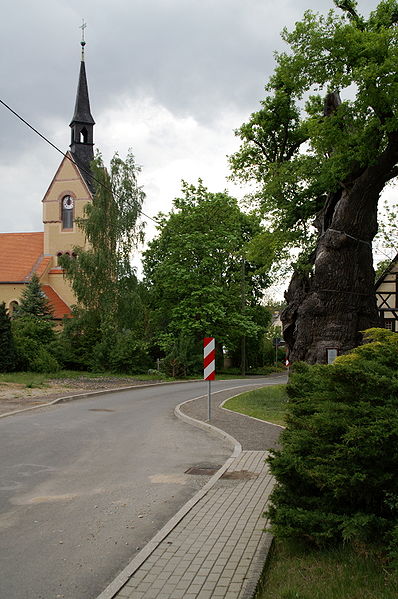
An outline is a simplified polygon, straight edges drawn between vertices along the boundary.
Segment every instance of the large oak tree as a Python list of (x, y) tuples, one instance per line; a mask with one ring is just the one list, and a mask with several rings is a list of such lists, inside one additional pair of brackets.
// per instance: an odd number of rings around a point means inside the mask
[(247, 181), (253, 180), (258, 183), (257, 198), (272, 230), (265, 240), (266, 253), (273, 249), (275, 257), (289, 256), (289, 248), (300, 246), (303, 250), (286, 294), (287, 306), (283, 314), (284, 333), (291, 361), (325, 362), (326, 348), (333, 347), (344, 353), (360, 343), (362, 330), (379, 324), (374, 288), (372, 241), (377, 231), (378, 202), (382, 190), (398, 173), (398, 43), (398, 3), (394, 0), (383, 0), (366, 20), (358, 12), (353, 0), (334, 0), (341, 13), (331, 11), (324, 17), (308, 11), (292, 32), (284, 31), (283, 38), (290, 47), (290, 51), (276, 55), (276, 70), (266, 87), (267, 95), (260, 109), (237, 132), (243, 143), (238, 153), (230, 158), (235, 176)]

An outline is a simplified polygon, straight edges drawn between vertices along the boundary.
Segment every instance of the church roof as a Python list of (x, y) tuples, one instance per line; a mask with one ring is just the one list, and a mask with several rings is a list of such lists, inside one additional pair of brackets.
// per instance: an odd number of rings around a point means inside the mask
[(50, 258), (43, 256), (43, 252), (44, 232), (34, 232), (32, 233), (0, 233), (0, 283), (5, 283), (9, 282), (18, 283), (25, 283), (29, 281), (34, 271), (39, 277), (43, 274), (49, 263)]
[(66, 316), (67, 317), (71, 317), (71, 310), (68, 305), (64, 302), (51, 286), (47, 285), (43, 285), (42, 289), (44, 293), (50, 302), (53, 310), (53, 317), (56, 319), (61, 319)]

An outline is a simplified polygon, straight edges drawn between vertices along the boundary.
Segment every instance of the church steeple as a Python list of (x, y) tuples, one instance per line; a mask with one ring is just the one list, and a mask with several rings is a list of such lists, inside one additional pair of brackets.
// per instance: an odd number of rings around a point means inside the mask
[(74, 159), (78, 166), (82, 167), (82, 174), (91, 189), (92, 187), (91, 178), (84, 170), (89, 170), (90, 164), (94, 157), (93, 146), (94, 146), (93, 137), (93, 130), (95, 122), (91, 114), (85, 66), (84, 48), (86, 43), (84, 39), (84, 30), (87, 25), (83, 22), (82, 27), (82, 39), (81, 44), (82, 50), (79, 79), (78, 83), (74, 114), (70, 124), (71, 130), (71, 140), (70, 149)]

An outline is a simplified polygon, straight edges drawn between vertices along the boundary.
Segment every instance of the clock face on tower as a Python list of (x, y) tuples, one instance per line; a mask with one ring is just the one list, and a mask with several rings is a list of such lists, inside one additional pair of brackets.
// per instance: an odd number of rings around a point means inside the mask
[(74, 201), (72, 197), (68, 195), (63, 198), (63, 208), (69, 210), (69, 209), (73, 209)]

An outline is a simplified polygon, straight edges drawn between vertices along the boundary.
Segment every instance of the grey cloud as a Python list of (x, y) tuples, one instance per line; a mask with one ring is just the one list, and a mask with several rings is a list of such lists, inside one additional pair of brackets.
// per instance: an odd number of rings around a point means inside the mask
[[(2, 84), (1, 98), (66, 151), (69, 143), (69, 123), (73, 113), (80, 58), (80, 26), (82, 17), (87, 20), (86, 40), (87, 71), (93, 115), (99, 124), (97, 115), (113, 105), (122, 94), (133, 97), (146, 94), (178, 116), (190, 115), (203, 124), (214, 127), (225, 110), (248, 115), (257, 108), (274, 63), (273, 51), (281, 48), (280, 32), (284, 25), (291, 27), (307, 9), (324, 12), (334, 5), (327, 0), (157, 0), (39, 0), (19, 0), (7, 3), (1, 24)], [(2, 181), (2, 192), (10, 206), (15, 201), (22, 208), (41, 198), (60, 159), (55, 153), (0, 105), (0, 168), (4, 171), (18, 165), (18, 186)], [(376, 6), (377, 2), (366, 0), (360, 3), (364, 13)], [(4, 217), (2, 229), (10, 227)], [(40, 179), (37, 175), (37, 164), (41, 165)], [(26, 218), (30, 218), (31, 208), (26, 208)], [(36, 158), (29, 162), (29, 155)]]

